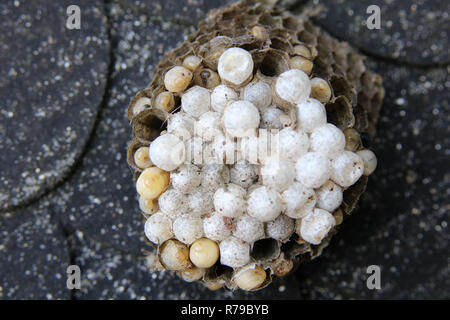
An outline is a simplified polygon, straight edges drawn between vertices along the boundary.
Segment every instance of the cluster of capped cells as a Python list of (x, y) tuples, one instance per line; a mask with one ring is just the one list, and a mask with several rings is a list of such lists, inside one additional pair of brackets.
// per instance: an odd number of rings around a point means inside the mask
[[(319, 245), (334, 226), (342, 221), (341, 205), (344, 190), (357, 182), (362, 175), (370, 175), (376, 167), (376, 158), (372, 151), (360, 148), (358, 132), (351, 128), (343, 131), (328, 121), (325, 105), (333, 96), (327, 80), (310, 77), (312, 65), (307, 47), (299, 45), (295, 49), (298, 55), (291, 59), (291, 69), (269, 80), (255, 70), (252, 55), (241, 47), (226, 48), (219, 58), (217, 72), (209, 72), (206, 86), (196, 85), (195, 72), (203, 60), (196, 56), (187, 56), (181, 65), (169, 69), (164, 76), (165, 91), (159, 94), (153, 107), (170, 112), (167, 122), (167, 129), (147, 146), (139, 147), (134, 154), (134, 163), (143, 170), (136, 183), (141, 211), (146, 212), (145, 236), (158, 247), (159, 261), (166, 269), (176, 271), (188, 282), (202, 279), (209, 268), (219, 265), (233, 268), (233, 283), (242, 290), (258, 289), (266, 280), (267, 272), (250, 254), (256, 241), (269, 238), (284, 244), (293, 236), (313, 245)], [(175, 109), (174, 92), (181, 95), (181, 108)]]

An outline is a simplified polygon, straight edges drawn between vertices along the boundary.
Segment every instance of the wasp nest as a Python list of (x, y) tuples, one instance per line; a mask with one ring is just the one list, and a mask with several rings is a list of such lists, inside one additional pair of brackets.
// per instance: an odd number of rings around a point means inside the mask
[(140, 208), (145, 218), (145, 237), (157, 247), (159, 262), (164, 269), (176, 271), (185, 281), (202, 281), (211, 289), (224, 287), (252, 290), (263, 288), (275, 277), (287, 274), (297, 262), (307, 261), (319, 255), (343, 220), (353, 209), (376, 165), (376, 157), (364, 142), (375, 133), (375, 124), (384, 93), (380, 77), (367, 70), (361, 57), (345, 43), (340, 43), (311, 22), (307, 15), (296, 17), (266, 2), (243, 1), (229, 7), (213, 12), (180, 47), (168, 53), (156, 67), (154, 80), (132, 100), (128, 110), (134, 137), (128, 148), (128, 162), (134, 169)]

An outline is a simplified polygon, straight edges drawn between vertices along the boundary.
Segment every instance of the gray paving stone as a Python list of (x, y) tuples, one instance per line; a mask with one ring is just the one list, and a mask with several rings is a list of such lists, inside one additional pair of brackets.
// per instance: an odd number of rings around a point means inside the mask
[(1, 272), (0, 283), (0, 299), (70, 299), (70, 292), (66, 287), (66, 270), (70, 260), (64, 233), (57, 221), (52, 215), (49, 202), (43, 202), (17, 212), (0, 214), (0, 268)]
[(217, 8), (238, 1), (236, 0), (114, 0), (112, 2), (132, 11), (136, 14), (145, 14), (150, 15), (153, 21), (168, 22), (177, 22), (180, 24), (197, 25), (198, 21), (203, 18), (207, 14), (209, 10)]
[[(42, 194), (46, 189), (50, 189), (66, 175), (79, 157), (91, 133), (104, 91), (109, 57), (109, 45), (106, 32), (106, 22), (101, 1), (43, 1), (24, 2), (18, 1), (0, 2), (0, 64), (0, 106), (0, 160), (2, 164), (0, 172), (0, 210), (7, 210), (12, 207), (24, 204)], [(82, 9), (81, 30), (69, 30), (65, 28), (66, 16), (66, 8), (72, 4), (78, 4)]]
[(71, 244), (74, 256), (74, 263), (80, 266), (82, 276), (81, 289), (74, 291), (74, 298), (79, 299), (143, 299), (197, 299), (207, 296), (211, 298), (223, 297), (221, 292), (212, 293), (205, 287), (198, 284), (189, 284), (181, 280), (173, 272), (153, 272), (149, 269), (147, 256), (127, 254), (110, 247), (105, 246), (88, 239), (82, 233), (76, 232), (71, 240)]
[[(331, 0), (316, 0), (315, 4), (323, 4), (325, 10), (318, 20), (330, 33), (343, 40), (347, 41), (369, 53), (379, 56), (419, 65), (429, 65), (437, 63), (443, 64), (450, 62), (449, 43), (450, 18), (449, 14), (450, 6), (448, 1), (431, 0), (427, 1), (389, 0), (367, 0), (359, 1), (341, 0), (337, 1)], [(366, 21), (369, 16), (366, 12), (368, 5), (378, 5), (381, 13), (381, 29), (369, 30), (366, 25)]]

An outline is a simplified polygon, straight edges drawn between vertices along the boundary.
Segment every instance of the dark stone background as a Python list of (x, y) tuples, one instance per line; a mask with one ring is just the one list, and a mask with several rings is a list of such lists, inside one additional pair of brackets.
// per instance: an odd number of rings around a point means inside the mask
[[(321, 257), (258, 293), (231, 292), (224, 290), (212, 292), (197, 284), (189, 285), (170, 273), (154, 273), (148, 270), (145, 258), (150, 249), (143, 241), (142, 227), (130, 170), (125, 162), (125, 148), (131, 132), (124, 112), (130, 99), (151, 80), (153, 67), (166, 51), (177, 46), (209, 9), (233, 2), (224, 0), (112, 0), (29, 1), (8, 0), (0, 3), (0, 299), (258, 299), (349, 299), (354, 298), (413, 299), (450, 298), (448, 217), (450, 178), (449, 169), (449, 34), (450, 30), (449, 5), (446, 1), (371, 0), (367, 1), (281, 1), (294, 12), (299, 12), (304, 4), (322, 4), (325, 9), (316, 22), (336, 37), (349, 42), (368, 56), (367, 64), (383, 76), (386, 94), (374, 147), (380, 163), (357, 210)], [(66, 290), (66, 267), (71, 264), (78, 264), (82, 271), (82, 289), (74, 291)], [(381, 6), (382, 30), (369, 30), (365, 27), (366, 9), (371, 3)], [(366, 289), (366, 267), (374, 264), (382, 267), (382, 290)], [(66, 9), (72, 3), (81, 7), (81, 30), (65, 29)]]

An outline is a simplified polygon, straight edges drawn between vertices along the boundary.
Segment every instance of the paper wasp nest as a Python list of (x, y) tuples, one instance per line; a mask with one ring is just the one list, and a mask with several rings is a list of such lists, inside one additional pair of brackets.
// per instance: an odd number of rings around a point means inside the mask
[(199, 30), (188, 38), (180, 47), (168, 53), (156, 67), (153, 81), (132, 100), (128, 110), (134, 137), (128, 148), (128, 162), (134, 169), (140, 208), (145, 218), (145, 237), (157, 247), (159, 264), (166, 269), (176, 271), (185, 281), (202, 281), (211, 289), (224, 287), (252, 290), (261, 289), (277, 277), (285, 275), (297, 264), (318, 257), (342, 221), (354, 208), (367, 183), (367, 178), (376, 167), (376, 157), (363, 141), (375, 134), (375, 124), (384, 93), (380, 77), (366, 69), (362, 57), (346, 44), (332, 38), (308, 19), (308, 15), (294, 16), (266, 2), (242, 1), (223, 9), (214, 11), (199, 26)]

